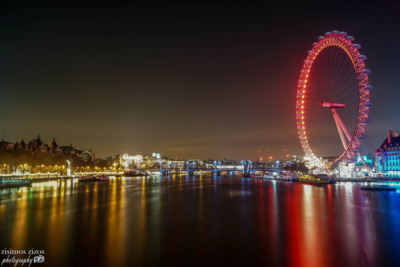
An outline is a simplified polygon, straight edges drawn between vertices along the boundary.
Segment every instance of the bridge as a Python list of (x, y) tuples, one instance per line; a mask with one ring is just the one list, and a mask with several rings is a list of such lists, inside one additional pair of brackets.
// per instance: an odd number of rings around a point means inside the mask
[(216, 177), (220, 177), (224, 173), (231, 174), (236, 173), (240, 173), (244, 177), (250, 177), (251, 174), (260, 173), (262, 176), (265, 172), (282, 171), (282, 170), (263, 169), (237, 168), (189, 168), (159, 168), (155, 169), (133, 169), (124, 173), (128, 176), (130, 175), (133, 176), (142, 176), (151, 174), (158, 173), (162, 176), (167, 176), (179, 174), (184, 174), (192, 176), (198, 174), (207, 174), (212, 175)]

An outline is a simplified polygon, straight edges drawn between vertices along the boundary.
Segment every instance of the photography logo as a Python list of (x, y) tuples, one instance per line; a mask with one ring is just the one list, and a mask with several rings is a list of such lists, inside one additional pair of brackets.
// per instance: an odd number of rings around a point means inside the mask
[(39, 256), (35, 256), (34, 259), (34, 263), (44, 263), (45, 261), (45, 257), (42, 255), (37, 255)]

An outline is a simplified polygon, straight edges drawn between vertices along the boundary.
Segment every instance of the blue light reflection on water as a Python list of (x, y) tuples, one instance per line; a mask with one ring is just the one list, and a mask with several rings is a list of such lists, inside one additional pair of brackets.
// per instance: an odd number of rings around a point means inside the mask
[(386, 181), (384, 182), (366, 182), (362, 184), (367, 185), (376, 185), (389, 186), (394, 188), (397, 190), (395, 191), (398, 195), (400, 192), (400, 182), (394, 181)]

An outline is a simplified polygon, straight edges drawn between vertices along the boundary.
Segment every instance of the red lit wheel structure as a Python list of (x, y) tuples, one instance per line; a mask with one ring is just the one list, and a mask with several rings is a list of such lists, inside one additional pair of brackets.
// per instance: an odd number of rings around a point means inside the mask
[[(370, 70), (365, 67), (366, 56), (360, 54), (359, 50), (361, 46), (353, 43), (353, 37), (344, 32), (333, 31), (325, 33), (325, 36), (320, 36), (318, 42), (314, 43), (305, 60), (299, 77), (296, 99), (296, 124), (301, 146), (306, 156), (313, 166), (330, 167), (334, 163), (341, 161), (350, 162), (354, 161), (356, 154), (360, 154), (360, 145), (365, 136), (366, 126), (369, 122), (368, 116), (371, 105), (370, 98), (370, 91), (373, 87), (369, 84), (368, 77)], [(323, 123), (336, 124), (335, 139), (339, 140), (341, 151), (337, 150), (338, 144), (334, 145), (336, 155), (323, 154), (309, 133), (317, 128), (322, 132), (327, 127), (316, 125), (313, 116), (319, 116), (328, 109), (334, 114), (328, 118), (325, 113), (326, 121), (322, 117)], [(334, 70), (326, 71), (325, 78), (319, 78), (319, 70), (315, 63), (319, 61), (320, 66), (329, 66), (329, 62), (335, 62), (338, 67)], [(347, 127), (336, 109), (341, 109), (340, 112), (351, 112)], [(343, 95), (353, 95), (352, 101), (346, 104), (341, 104)], [(348, 63), (337, 63), (335, 57), (340, 54)], [(335, 84), (342, 77), (348, 77), (346, 82)], [(343, 71), (342, 64), (347, 64), (351, 67)], [(332, 88), (325, 92), (321, 93), (321, 88), (328, 88)], [(349, 83), (354, 83), (351, 88), (347, 89)], [(322, 99), (315, 99), (316, 95)], [(332, 133), (332, 129), (326, 131)], [(334, 75), (332, 79), (329, 74)], [(333, 48), (335, 52), (330, 52)]]

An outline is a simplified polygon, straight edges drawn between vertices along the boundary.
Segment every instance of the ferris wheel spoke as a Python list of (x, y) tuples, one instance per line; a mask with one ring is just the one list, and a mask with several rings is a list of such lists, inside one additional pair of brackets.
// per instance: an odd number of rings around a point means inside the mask
[[(333, 115), (336, 126), (342, 142), (344, 149), (348, 148), (347, 147), (347, 144), (344, 136), (342, 128), (340, 124), (335, 115), (334, 113)], [(333, 111), (331, 112), (333, 113)]]

